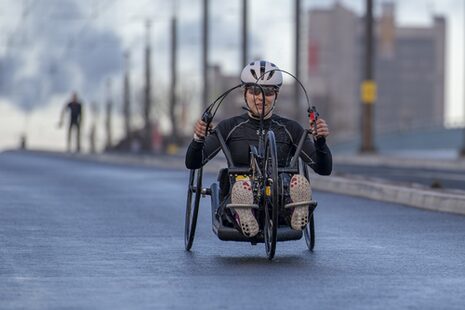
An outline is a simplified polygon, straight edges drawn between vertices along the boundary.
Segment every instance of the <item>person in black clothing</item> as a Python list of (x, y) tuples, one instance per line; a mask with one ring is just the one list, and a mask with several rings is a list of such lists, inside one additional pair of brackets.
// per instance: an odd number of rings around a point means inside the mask
[(70, 117), (67, 135), (67, 151), (70, 152), (71, 142), (71, 136), (73, 128), (76, 134), (76, 152), (80, 152), (80, 131), (82, 119), (83, 110), (81, 102), (78, 99), (77, 93), (74, 92), (71, 97), (71, 101), (65, 104), (61, 113), (59, 125), (60, 129), (63, 124), (64, 115), (68, 109)]
[[(244, 97), (248, 112), (225, 120), (219, 123), (216, 128), (221, 134), (231, 153), (233, 164), (239, 167), (250, 166), (249, 151), (249, 145), (257, 146), (260, 123), (263, 105), (265, 109), (264, 124), (264, 130), (272, 129), (275, 134), (279, 167), (287, 167), (296, 150), (297, 144), (304, 131), (303, 127), (295, 121), (273, 114), (273, 110), (282, 84), (282, 72), (271, 70), (278, 69), (274, 64), (263, 60), (251, 62), (242, 70), (241, 79), (244, 89)], [(259, 230), (258, 223), (255, 217), (251, 179), (243, 178), (233, 184), (230, 195), (226, 197), (224, 210), (231, 210), (222, 213), (233, 217), (244, 235), (250, 237), (255, 236)], [(311, 199), (311, 189), (308, 180), (299, 174), (288, 177), (285, 187), (287, 194), (286, 204), (284, 210), (291, 228), (298, 230), (303, 229), (309, 220), (309, 203)], [(326, 138), (329, 134), (328, 126), (324, 119), (318, 118), (315, 124), (310, 121), (313, 137), (305, 140), (301, 154), (301, 158), (317, 173), (323, 175), (329, 175), (332, 170), (332, 155), (326, 143)], [(220, 149), (220, 144), (216, 135), (209, 135), (205, 137), (206, 125), (202, 120), (197, 120), (194, 129), (194, 137), (187, 150), (185, 164), (188, 169), (196, 169), (201, 167), (218, 153)], [(256, 87), (257, 83), (262, 86), (265, 96), (264, 103), (260, 87)]]

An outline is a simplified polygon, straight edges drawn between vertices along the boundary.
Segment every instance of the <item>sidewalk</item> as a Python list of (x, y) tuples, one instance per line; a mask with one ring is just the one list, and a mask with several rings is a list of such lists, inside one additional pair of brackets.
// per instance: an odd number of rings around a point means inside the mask
[[(311, 179), (312, 187), (316, 190), (361, 197), (376, 200), (401, 204), (429, 210), (454, 213), (465, 215), (465, 191), (441, 189), (434, 189), (425, 186), (400, 184), (376, 178), (366, 178), (348, 175), (343, 177), (333, 176), (322, 176), (311, 173)], [(142, 166), (173, 169), (184, 170), (184, 156), (169, 156), (165, 155), (157, 156), (106, 153), (102, 154), (76, 154), (42, 151), (24, 151), (27, 153), (94, 162)], [(386, 166), (447, 169), (465, 170), (465, 161), (457, 160), (413, 159), (379, 156), (335, 156), (334, 163), (347, 163), (363, 165), (382, 165)], [(226, 166), (225, 159), (220, 157), (208, 163), (204, 168), (204, 172), (216, 175), (220, 169)]]
[(456, 156), (452, 156), (452, 154), (440, 152), (434, 153), (421, 154), (413, 152), (409, 152), (407, 153), (399, 153), (375, 155), (337, 155), (333, 157), (334, 162), (340, 164), (351, 164), (367, 166), (401, 167), (431, 169), (439, 169), (461, 171), (465, 171), (465, 159), (460, 159)]

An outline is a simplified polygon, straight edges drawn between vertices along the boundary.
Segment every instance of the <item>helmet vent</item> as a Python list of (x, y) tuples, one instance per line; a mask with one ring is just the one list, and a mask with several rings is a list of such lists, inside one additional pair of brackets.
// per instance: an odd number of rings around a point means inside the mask
[(275, 71), (274, 70), (269, 72), (267, 80), (270, 80), (274, 74)]
[(266, 71), (266, 61), (262, 61), (264, 60), (260, 61), (260, 76), (262, 79), (263, 81), (265, 77), (264, 76), (264, 75)]
[(255, 79), (258, 79), (259, 77), (258, 78), (254, 69), (249, 70), (251, 71), (251, 73)]

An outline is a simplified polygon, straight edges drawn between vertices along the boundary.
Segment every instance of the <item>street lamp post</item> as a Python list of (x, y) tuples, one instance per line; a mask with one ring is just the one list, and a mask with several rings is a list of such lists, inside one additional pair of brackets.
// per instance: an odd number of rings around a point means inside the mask
[(204, 110), (208, 104), (209, 94), (209, 90), (208, 67), (208, 56), (209, 34), (209, 0), (203, 0), (203, 23), (202, 52), (202, 56), (203, 84), (202, 105), (201, 105)]
[(106, 114), (106, 119), (105, 123), (106, 131), (106, 150), (110, 150), (113, 144), (112, 137), (112, 116), (113, 104), (111, 90), (111, 79), (107, 79), (107, 93)]
[[(463, 113), (463, 128), (462, 137), (463, 139), (461, 148), (459, 153), (459, 157), (464, 158), (465, 158), (465, 89), (464, 87), (463, 102), (464, 106)], [(464, 23), (464, 38), (465, 36), (465, 3), (464, 6), (464, 13), (463, 17)], [(465, 84), (465, 60), (464, 62), (464, 86)], [(464, 41), (465, 43), (465, 40)]]
[(175, 111), (177, 103), (176, 93), (177, 79), (177, 17), (175, 13), (171, 21), (171, 72), (170, 95), (170, 106), (169, 110), (170, 118), (172, 126), (172, 138), (174, 143), (178, 143), (178, 125), (176, 121), (176, 115)]
[(247, 0), (243, 0), (242, 3), (242, 45), (241, 62), (242, 62), (240, 66), (241, 68), (245, 66), (248, 62), (249, 61), (248, 56), (248, 7)]
[[(299, 80), (300, 78), (300, 30), (301, 24), (300, 20), (301, 0), (295, 0), (295, 75)], [(300, 119), (300, 93), (299, 84), (294, 80), (294, 87), (295, 109), (295, 119)]]
[(373, 128), (374, 104), (376, 100), (377, 85), (374, 80), (373, 67), (373, 0), (366, 0), (365, 31), (365, 50), (364, 79), (361, 85), (362, 118), (362, 142), (360, 150), (361, 153), (375, 153)]
[(125, 128), (126, 138), (130, 146), (131, 140), (131, 120), (130, 97), (130, 92), (129, 69), (129, 50), (124, 55), (124, 68), (123, 91), (123, 109)]
[(152, 151), (152, 132), (151, 109), (151, 95), (152, 97), (151, 88), (151, 52), (150, 35), (151, 21), (147, 19), (146, 24), (146, 34), (145, 59), (145, 76), (144, 99), (144, 150), (150, 152)]

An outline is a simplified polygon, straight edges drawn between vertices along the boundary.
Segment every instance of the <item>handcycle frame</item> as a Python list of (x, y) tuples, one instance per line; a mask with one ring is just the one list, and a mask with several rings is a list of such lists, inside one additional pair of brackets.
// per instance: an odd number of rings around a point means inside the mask
[[(284, 204), (284, 192), (282, 180), (280, 176), (284, 173), (291, 174), (302, 174), (309, 182), (308, 167), (300, 158), (304, 142), (310, 131), (304, 130), (289, 166), (285, 168), (279, 168), (277, 159), (276, 144), (274, 133), (270, 128), (265, 139), (264, 126), (265, 108), (263, 104), (260, 119), (259, 141), (258, 148), (254, 147), (250, 149), (251, 162), (249, 167), (235, 167), (229, 150), (219, 130), (213, 130), (212, 134), (216, 134), (222, 150), (228, 162), (227, 172), (231, 185), (238, 175), (252, 176), (254, 196), (254, 202), (258, 202), (258, 211), (259, 233), (251, 239), (245, 236), (235, 228), (223, 225), (222, 219), (216, 216), (220, 203), (218, 183), (214, 183), (208, 188), (202, 188), (203, 168), (193, 169), (190, 172), (187, 196), (185, 219), (185, 248), (189, 251), (193, 245), (200, 202), (200, 197), (211, 196), (212, 227), (214, 232), (220, 240), (231, 241), (241, 241), (250, 242), (254, 245), (260, 242), (264, 242), (267, 256), (270, 260), (275, 256), (276, 243), (280, 241), (299, 240), (304, 234), (308, 250), (313, 251), (315, 243), (315, 228), (313, 211), (317, 204), (315, 201), (311, 201), (309, 207), (311, 211), (309, 220), (303, 232), (291, 229), (286, 225), (279, 225), (279, 210)], [(202, 120), (206, 123), (208, 128), (216, 112), (226, 96), (233, 90), (239, 88), (241, 84), (230, 89), (216, 99), (205, 111), (202, 116)], [(277, 68), (269, 71), (279, 71), (290, 74), (302, 88), (307, 99), (309, 116), (315, 125), (318, 114), (314, 106), (310, 107), (308, 95), (302, 83), (293, 75), (286, 71)], [(251, 85), (260, 88), (263, 102), (265, 102), (265, 96), (264, 89), (258, 82), (268, 71), (258, 77), (256, 82)]]
[[(251, 167), (235, 167), (232, 162), (231, 154), (219, 130), (214, 130), (212, 134), (216, 134), (228, 164), (227, 172), (230, 180), (235, 180), (236, 177), (245, 175), (253, 177), (255, 198), (258, 203), (258, 218), (260, 230), (259, 234), (251, 238), (245, 236), (235, 228), (224, 225), (221, 218), (216, 217), (218, 208), (220, 207), (219, 184), (215, 182), (208, 188), (202, 188), (203, 168), (190, 170), (189, 184), (188, 186), (185, 223), (185, 247), (187, 251), (191, 249), (194, 239), (200, 202), (200, 197), (211, 196), (212, 229), (219, 239), (225, 241), (240, 241), (249, 242), (253, 244), (264, 243), (268, 259), (272, 259), (275, 255), (276, 243), (280, 241), (299, 240), (304, 235), (308, 249), (312, 252), (315, 245), (315, 227), (313, 213), (312, 211), (308, 223), (303, 231), (293, 230), (286, 225), (278, 225), (279, 210), (283, 203), (284, 192), (282, 183), (280, 179), (280, 174), (302, 174), (309, 182), (308, 167), (299, 157), (305, 140), (309, 132), (305, 130), (300, 139), (294, 156), (289, 166), (285, 168), (280, 168), (277, 163), (275, 138), (272, 130), (268, 131), (264, 147), (264, 153), (260, 154), (259, 150), (252, 148), (250, 153), (251, 157)], [(310, 206), (311, 211), (318, 205), (313, 200)]]

